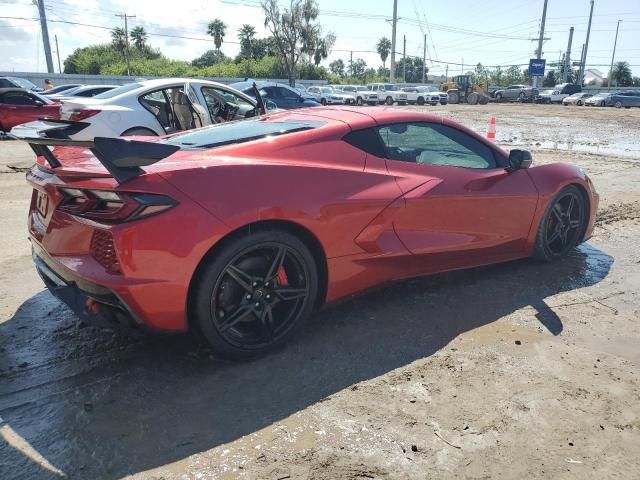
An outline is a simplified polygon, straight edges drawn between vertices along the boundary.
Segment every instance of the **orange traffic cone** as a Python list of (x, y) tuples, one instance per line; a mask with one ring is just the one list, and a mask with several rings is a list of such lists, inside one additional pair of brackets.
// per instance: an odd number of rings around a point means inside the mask
[(492, 116), (490, 119), (489, 128), (487, 134), (487, 139), (494, 141), (495, 141), (496, 137), (496, 118)]

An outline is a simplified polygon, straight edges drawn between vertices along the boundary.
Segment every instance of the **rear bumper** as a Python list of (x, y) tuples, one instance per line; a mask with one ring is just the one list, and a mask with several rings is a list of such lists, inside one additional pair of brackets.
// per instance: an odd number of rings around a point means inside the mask
[(145, 324), (138, 318), (116, 292), (106, 287), (93, 283), (62, 269), (43, 251), (33, 248), (32, 257), (37, 271), (50, 292), (69, 307), (82, 321), (95, 326), (108, 327), (120, 326), (131, 327), (141, 327)]

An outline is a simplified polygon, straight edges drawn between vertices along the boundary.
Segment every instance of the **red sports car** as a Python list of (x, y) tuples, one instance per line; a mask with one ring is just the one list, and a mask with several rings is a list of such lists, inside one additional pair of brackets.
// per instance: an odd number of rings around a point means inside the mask
[(58, 119), (60, 115), (60, 109), (61, 105), (37, 93), (23, 89), (13, 88), (2, 88), (0, 91), (0, 131), (8, 132), (15, 126), (20, 124), (30, 122), (42, 118)]
[(66, 137), (75, 127), (74, 122), (38, 122), (15, 128), (13, 134), (31, 143), (39, 159), (28, 175), (33, 191), (28, 224), (36, 266), (47, 286), (82, 318), (96, 322), (135, 324), (165, 331), (200, 330), (220, 356), (245, 359), (283, 344), (313, 311), (325, 304), (385, 282), (533, 256), (543, 260), (556, 260), (590, 236), (599, 199), (592, 183), (580, 168), (558, 163), (531, 167), (531, 155), (524, 150), (505, 151), (456, 122), (409, 110), (328, 107), (275, 113), (244, 121), (211, 126), (158, 139), (97, 138), (92, 142), (72, 142)]

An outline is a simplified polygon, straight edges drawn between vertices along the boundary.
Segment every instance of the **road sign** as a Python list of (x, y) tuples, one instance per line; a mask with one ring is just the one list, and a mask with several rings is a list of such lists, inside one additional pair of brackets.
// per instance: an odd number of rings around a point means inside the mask
[(544, 59), (530, 59), (529, 66), (529, 75), (533, 77), (539, 76), (542, 77), (544, 76), (546, 60)]

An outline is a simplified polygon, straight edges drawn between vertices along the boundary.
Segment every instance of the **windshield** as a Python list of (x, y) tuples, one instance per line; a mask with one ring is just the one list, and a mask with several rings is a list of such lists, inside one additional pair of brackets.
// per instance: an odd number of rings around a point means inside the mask
[(37, 86), (31, 82), (25, 79), (17, 77), (9, 77), (13, 82), (17, 84), (22, 88), (29, 89), (33, 89), (37, 88)]
[(36, 92), (31, 92), (31, 95), (35, 96), (36, 98), (45, 104), (51, 104), (56, 103), (49, 98)]
[(397, 85), (391, 84), (385, 84), (384, 87), (386, 91), (398, 91), (399, 89)]
[(325, 122), (292, 120), (272, 121), (266, 119), (257, 118), (249, 120), (214, 125), (196, 130), (180, 133), (159, 141), (161, 143), (180, 146), (187, 149), (203, 149), (238, 143), (246, 142), (272, 136), (277, 136), (317, 128)]
[(333, 90), (331, 88), (327, 87), (322, 87), (324, 88), (321, 88), (322, 93), (333, 93)]
[(92, 98), (101, 99), (109, 99), (128, 92), (144, 86), (140, 83), (130, 83), (125, 85), (124, 85), (102, 93), (95, 96)]

